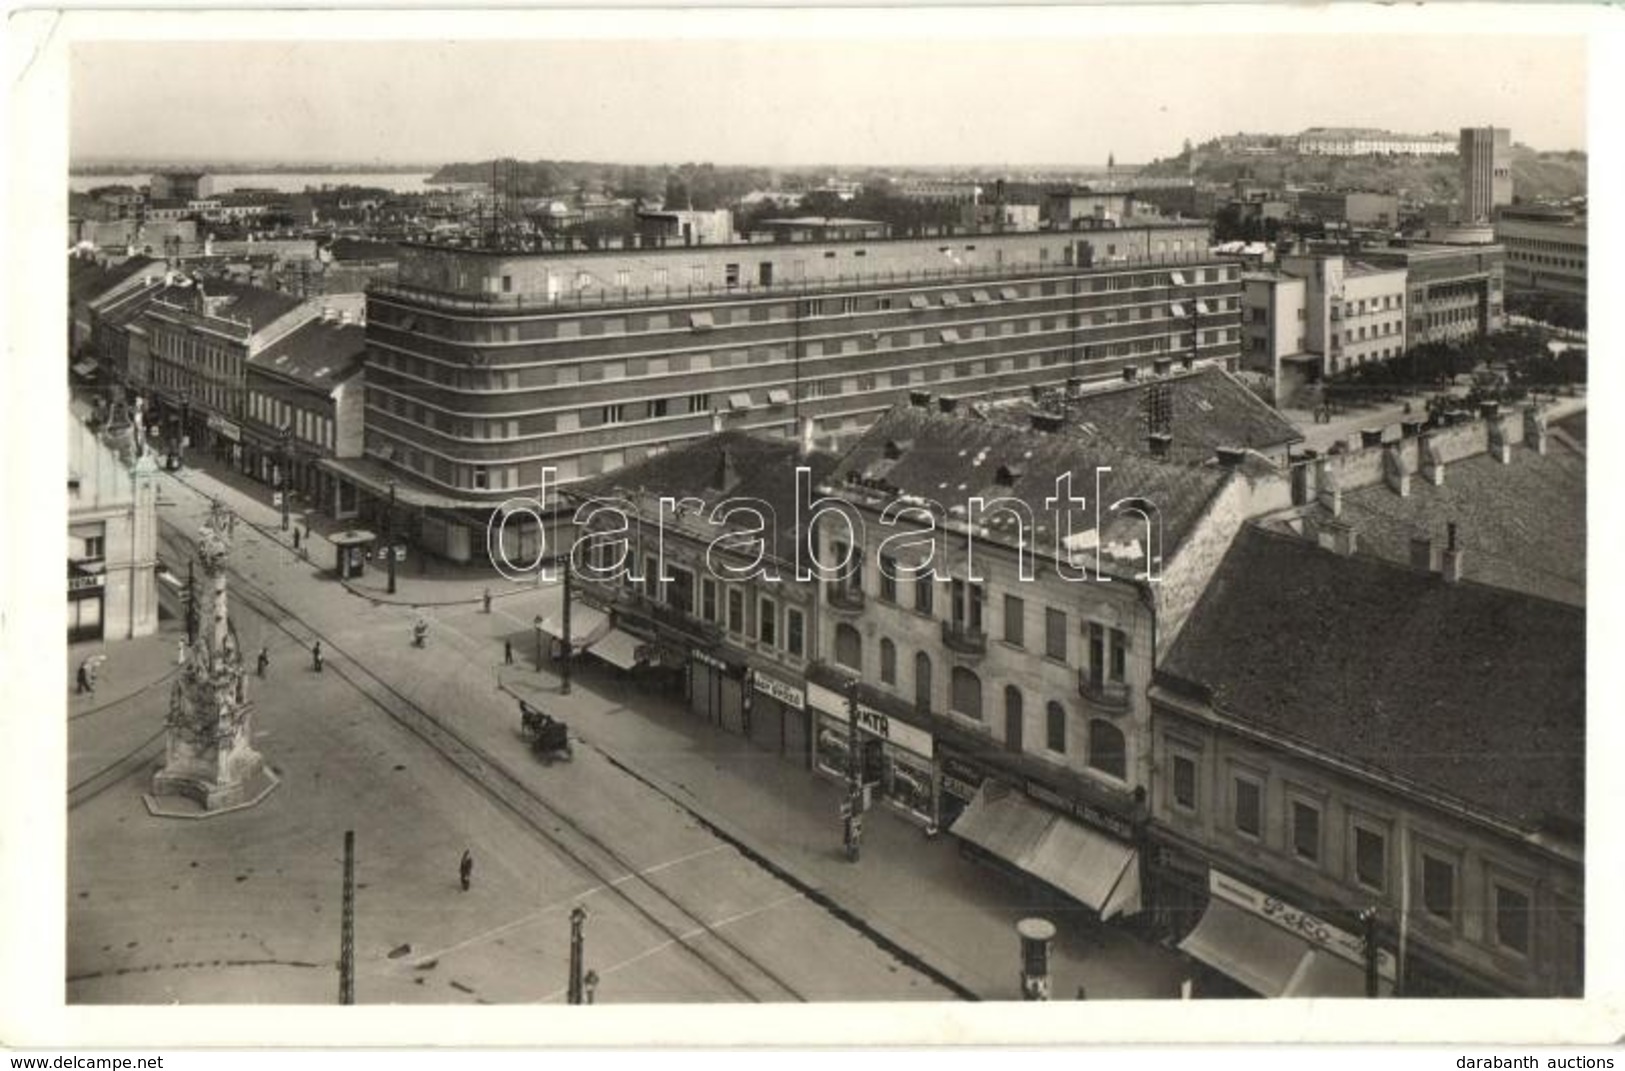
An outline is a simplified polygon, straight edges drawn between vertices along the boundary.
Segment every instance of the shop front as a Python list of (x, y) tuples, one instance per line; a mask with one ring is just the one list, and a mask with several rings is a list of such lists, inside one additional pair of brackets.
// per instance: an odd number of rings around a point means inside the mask
[(106, 576), (98, 563), (94, 565), (76, 563), (70, 560), (68, 564), (68, 585), (67, 598), (68, 620), (68, 643), (74, 643), (102, 639), (104, 635)]
[(920, 823), (932, 824), (935, 810), (934, 791), (933, 739), (930, 732), (862, 703), (858, 705), (856, 756), (851, 754), (847, 701), (840, 693), (809, 680), (807, 687), (807, 701), (816, 713), (813, 756), (815, 770), (844, 782), (851, 763), (857, 762), (867, 792)]
[(973, 798), (949, 828), (962, 842), (1040, 881), (1097, 912), (1102, 920), (1139, 914), (1142, 904), (1140, 866), (1132, 821), (1096, 804), (1068, 797), (1032, 779), (1019, 787), (989, 776), (982, 781)]
[[(1191, 959), (1259, 995), (1270, 997), (1366, 997), (1367, 952), (1364, 939), (1224, 872), (1214, 869), (1209, 872), (1207, 908), (1194, 928), (1178, 945)], [(1379, 996), (1392, 996), (1396, 974), (1394, 956), (1381, 949), (1376, 952)], [(1199, 970), (1194, 980), (1197, 995), (1201, 995), (1203, 976)]]
[(717, 725), (737, 734), (743, 734), (745, 713), (743, 708), (745, 665), (697, 647), (690, 649), (690, 709), (711, 724)]
[(746, 721), (748, 738), (752, 743), (778, 754), (791, 757), (804, 764), (808, 755), (807, 712), (803, 685), (785, 680), (764, 669), (751, 669), (747, 673), (745, 696), (749, 703)]
[(990, 771), (981, 765), (956, 752), (939, 746), (938, 755), (941, 771), (938, 822), (943, 828), (951, 827), (964, 811), (975, 799)]

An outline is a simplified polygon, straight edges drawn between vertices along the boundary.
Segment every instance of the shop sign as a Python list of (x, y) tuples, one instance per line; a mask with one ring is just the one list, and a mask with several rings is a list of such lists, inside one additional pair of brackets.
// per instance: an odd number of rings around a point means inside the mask
[(742, 675), (743, 667), (733, 665), (724, 660), (708, 653), (699, 648), (692, 648), (690, 654), (693, 659), (713, 669), (728, 675), (737, 677)]
[(1093, 804), (1067, 798), (1038, 782), (1029, 780), (1026, 784), (1026, 791), (1028, 795), (1061, 812), (1073, 815), (1087, 823), (1112, 833), (1122, 840), (1131, 841), (1135, 838), (1132, 823), (1119, 815)]
[(966, 763), (953, 757), (946, 757), (943, 761), (943, 769), (942, 784), (944, 791), (964, 801), (968, 802), (973, 801), (985, 777), (983, 773)]
[(760, 671), (753, 673), (753, 685), (755, 690), (778, 701), (786, 706), (796, 710), (804, 710), (804, 700), (802, 688), (787, 684)]
[[(1216, 870), (1210, 871), (1209, 886), (1211, 894), (1231, 904), (1276, 924), (1309, 943), (1362, 967), (1365, 963), (1364, 940), (1233, 877)], [(1391, 982), (1396, 978), (1394, 956), (1385, 950), (1378, 950), (1378, 974)]]
[(103, 588), (105, 580), (105, 575), (97, 574), (72, 577), (68, 579), (68, 591), (77, 591)]
[(236, 424), (216, 416), (210, 416), (208, 420), (208, 427), (222, 434), (233, 441), (239, 441), (241, 436), (240, 427)]
[[(929, 757), (932, 753), (933, 743), (929, 733), (860, 703), (858, 707), (858, 723), (860, 729), (920, 755)], [(830, 689), (809, 681), (807, 701), (816, 709), (843, 719), (848, 715), (846, 698)]]

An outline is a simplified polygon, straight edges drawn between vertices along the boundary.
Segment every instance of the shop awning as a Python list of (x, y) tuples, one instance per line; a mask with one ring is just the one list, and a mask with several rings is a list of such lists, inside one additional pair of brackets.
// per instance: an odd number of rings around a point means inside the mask
[[(1213, 899), (1196, 928), (1179, 945), (1183, 951), (1266, 997), (1362, 997), (1366, 994), (1363, 968), (1340, 956), (1317, 948), (1281, 927), (1220, 899)], [(1391, 994), (1392, 984), (1385, 978), (1380, 983), (1383, 995)]]
[(635, 637), (619, 629), (611, 628), (587, 648), (587, 652), (612, 665), (623, 670), (631, 670), (640, 662), (639, 653), (640, 642)]
[(954, 834), (1002, 858), (1099, 912), (1103, 920), (1122, 914), (1136, 914), (1140, 908), (1140, 889), (1136, 851), (1130, 846), (1047, 809), (1012, 791), (994, 800), (984, 788), (951, 828)]
[(98, 362), (93, 359), (86, 359), (78, 362), (72, 366), (72, 370), (78, 375), (82, 377), (88, 377), (98, 369)]
[[(571, 602), (570, 624), (571, 642), (578, 649), (595, 641), (597, 637), (610, 629), (610, 620), (604, 612), (576, 597)], [(563, 638), (563, 591), (560, 585), (540, 589), (540, 627), (545, 634), (554, 638)]]

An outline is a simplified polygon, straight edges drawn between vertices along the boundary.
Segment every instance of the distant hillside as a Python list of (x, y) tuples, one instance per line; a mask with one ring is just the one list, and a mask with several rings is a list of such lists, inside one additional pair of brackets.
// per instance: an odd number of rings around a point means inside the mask
[[(1229, 183), (1241, 178), (1269, 185), (1324, 184), (1332, 188), (1364, 189), (1396, 193), (1405, 198), (1433, 201), (1455, 201), (1460, 197), (1459, 158), (1454, 155), (1439, 157), (1341, 157), (1299, 156), (1295, 154), (1245, 155), (1220, 152), (1214, 142), (1166, 160), (1159, 160), (1142, 169), (1141, 175), (1161, 177), (1193, 177), (1199, 182)], [(1513, 148), (1514, 190), (1519, 199), (1561, 199), (1586, 193), (1587, 156), (1582, 152), (1540, 153), (1520, 145)]]

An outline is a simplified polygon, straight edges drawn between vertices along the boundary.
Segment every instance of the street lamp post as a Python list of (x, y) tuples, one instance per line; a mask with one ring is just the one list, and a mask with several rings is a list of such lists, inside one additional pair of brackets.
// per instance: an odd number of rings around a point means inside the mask
[(848, 715), (847, 753), (847, 798), (842, 809), (844, 845), (848, 861), (856, 863), (861, 855), (863, 797), (862, 788), (862, 773), (858, 729), (858, 681), (854, 679), (846, 683)]
[(584, 993), (583, 964), (583, 926), (586, 916), (585, 910), (578, 905), (572, 909), (570, 917), (571, 927), (569, 969), (567, 1000), (569, 1004), (576, 1005), (583, 1003)]
[(397, 588), (396, 567), (396, 554), (393, 530), (396, 502), (396, 481), (391, 477), (388, 481), (389, 495), (389, 506), (385, 521), (385, 546), (387, 561), (387, 592), (392, 595), (396, 593)]
[(562, 640), (563, 644), (560, 695), (567, 695), (571, 693), (572, 639), (571, 624), (572, 592), (571, 566), (568, 553), (558, 557), (563, 573)]

